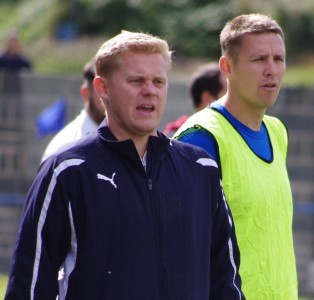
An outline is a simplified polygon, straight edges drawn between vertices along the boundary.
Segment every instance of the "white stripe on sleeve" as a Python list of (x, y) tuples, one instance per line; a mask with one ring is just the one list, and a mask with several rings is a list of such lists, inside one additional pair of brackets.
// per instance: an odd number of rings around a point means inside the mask
[(61, 275), (59, 278), (59, 296), (58, 300), (64, 300), (66, 297), (66, 295), (68, 287), (68, 281), (69, 277), (73, 270), (76, 262), (77, 254), (77, 241), (72, 212), (71, 204), (69, 202), (69, 213), (71, 229), (71, 250), (66, 257), (65, 261), (64, 262), (61, 267), (59, 272)]
[(216, 162), (212, 159), (208, 158), (199, 158), (196, 162), (204, 166), (210, 166), (218, 168), (218, 166)]
[(73, 166), (77, 166), (84, 162), (84, 160), (78, 159), (69, 159), (59, 164), (54, 171), (50, 182), (48, 188), (44, 201), (41, 211), (37, 229), (36, 252), (34, 264), (32, 281), (31, 285), (30, 298), (32, 300), (34, 299), (34, 292), (37, 281), (38, 276), (39, 264), (41, 256), (42, 246), (42, 240), (41, 235), (46, 218), (48, 209), (51, 201), (51, 197), (57, 181), (57, 177), (58, 177), (60, 173), (69, 167)]

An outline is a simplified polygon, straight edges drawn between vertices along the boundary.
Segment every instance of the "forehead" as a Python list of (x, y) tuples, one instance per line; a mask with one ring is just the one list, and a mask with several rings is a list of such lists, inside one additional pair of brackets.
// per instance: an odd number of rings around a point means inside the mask
[(242, 40), (241, 50), (240, 52), (253, 54), (256, 53), (267, 53), (269, 52), (274, 53), (280, 55), (285, 55), (285, 47), (283, 39), (279, 34), (273, 33), (263, 33), (255, 34), (251, 33), (253, 34), (245, 34)]
[(166, 63), (164, 58), (161, 54), (157, 53), (150, 54), (142, 53), (132, 53), (130, 54), (124, 54), (119, 58), (120, 64), (120, 70), (131, 70), (135, 72), (142, 72), (146, 71), (151, 70), (162, 72), (166, 72), (167, 68)]

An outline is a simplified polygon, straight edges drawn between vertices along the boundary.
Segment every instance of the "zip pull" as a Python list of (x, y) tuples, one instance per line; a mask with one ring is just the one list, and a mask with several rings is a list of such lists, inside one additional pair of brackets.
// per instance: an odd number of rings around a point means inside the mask
[(152, 185), (152, 181), (149, 177), (148, 182), (148, 188), (151, 192), (153, 187)]

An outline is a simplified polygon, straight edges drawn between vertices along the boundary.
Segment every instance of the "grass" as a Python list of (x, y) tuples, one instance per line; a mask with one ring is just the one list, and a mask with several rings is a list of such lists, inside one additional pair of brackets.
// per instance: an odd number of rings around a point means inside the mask
[(314, 63), (309, 62), (309, 63), (302, 64), (295, 66), (287, 67), (287, 68), (283, 83), (286, 86), (313, 87), (314, 87), (314, 76), (313, 78), (314, 70)]
[[(92, 58), (98, 49), (108, 37), (100, 36), (93, 37), (83, 36), (76, 40), (68, 42), (62, 42), (46, 37), (23, 46), (24, 53), (30, 58), (34, 65), (34, 74), (42, 75), (71, 76), (80, 76), (83, 65)], [(314, 62), (314, 58), (307, 58), (290, 65), (288, 63), (283, 82), (283, 86), (292, 86), (307, 87), (314, 86)], [(205, 59), (189, 59), (176, 61), (175, 56), (173, 66), (170, 72), (170, 78), (175, 78), (177, 81), (188, 82), (193, 71), (199, 66), (210, 61)]]
[[(70, 75), (80, 76), (83, 65), (92, 58), (102, 43), (107, 39), (104, 36), (90, 37), (85, 36), (73, 41), (60, 42), (48, 37), (43, 38), (26, 45), (22, 45), (26, 55), (30, 58), (34, 65), (34, 74), (41, 75), (54, 75), (65, 76)], [(283, 82), (283, 86), (294, 86), (307, 87), (314, 86), (314, 62), (314, 58), (305, 60), (293, 65), (288, 65)], [(210, 61), (205, 59), (189, 59), (177, 61), (174, 56), (174, 63), (169, 75), (177, 81), (188, 82), (193, 71), (199, 66)]]
[(60, 42), (51, 38), (45, 37), (45, 38), (38, 40), (27, 46), (23, 46), (27, 55), (33, 63), (34, 67), (33, 73), (41, 75), (81, 75), (81, 71), (84, 64), (92, 58), (105, 39), (104, 37), (82, 37), (74, 41)]

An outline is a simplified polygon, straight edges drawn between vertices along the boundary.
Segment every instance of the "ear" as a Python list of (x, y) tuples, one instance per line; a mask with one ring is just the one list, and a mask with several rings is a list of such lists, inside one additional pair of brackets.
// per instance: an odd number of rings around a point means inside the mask
[(219, 60), (219, 64), (221, 73), (228, 78), (232, 71), (232, 67), (230, 59), (228, 56), (221, 56)]
[(80, 91), (82, 98), (84, 102), (84, 103), (89, 102), (90, 96), (90, 91), (87, 85), (88, 84), (84, 84), (80, 87)]
[(103, 99), (107, 99), (108, 97), (108, 79), (103, 77), (97, 76), (96, 75), (93, 82), (95, 91), (100, 98)]

